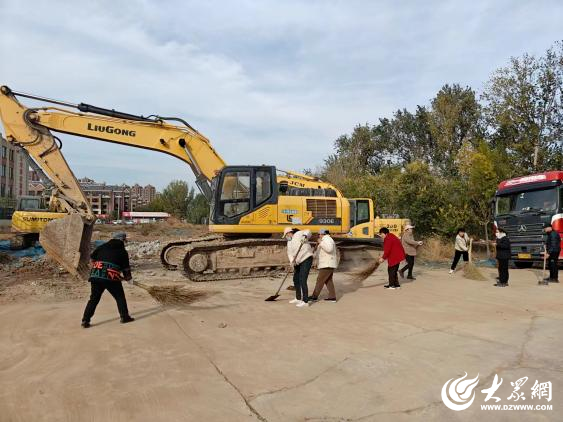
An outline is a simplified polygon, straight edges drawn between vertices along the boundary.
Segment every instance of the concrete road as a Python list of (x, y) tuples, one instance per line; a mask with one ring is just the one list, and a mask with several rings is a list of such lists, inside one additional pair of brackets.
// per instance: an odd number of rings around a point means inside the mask
[[(493, 288), (494, 269), (483, 270), (492, 280), (485, 282), (466, 280), (459, 274), (450, 277), (445, 270), (418, 269), (418, 280), (396, 291), (383, 290), (385, 268), (359, 284), (339, 275), (336, 280), (341, 298), (337, 304), (322, 302), (303, 310), (287, 303), (292, 293), (286, 290), (277, 302), (264, 302), (280, 280), (252, 280), (194, 285), (210, 294), (203, 300), (181, 309), (162, 309), (149, 298), (135, 298), (129, 305), (137, 321), (126, 325), (119, 324), (113, 299), (105, 295), (90, 329), (80, 329), (80, 318), (84, 303), (77, 301), (2, 305), (0, 312), (0, 416), (1, 421), (418, 421), (563, 420), (563, 286), (537, 287), (537, 270), (512, 270), (509, 288)], [(469, 378), (479, 377), (477, 386), (464, 394), (463, 383), (458, 389), (458, 404), (473, 402), (466, 410), (452, 411), (442, 402), (441, 389), (448, 380), (461, 378), (467, 372)], [(551, 405), (553, 410), (481, 410), (481, 404), (498, 404), (480, 391), (490, 387), (496, 374), (504, 381), (494, 395), (501, 405)], [(535, 381), (552, 384), (552, 399), (531, 397)], [(512, 384), (527, 376), (518, 393), (525, 397), (516, 402)]]

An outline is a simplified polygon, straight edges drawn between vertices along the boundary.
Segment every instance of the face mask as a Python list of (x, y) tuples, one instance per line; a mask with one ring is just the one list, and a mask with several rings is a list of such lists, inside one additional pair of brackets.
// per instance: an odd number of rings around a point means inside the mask
[(500, 232), (496, 232), (496, 236), (498, 240), (499, 239), (503, 237), (502, 235), (504, 234)]

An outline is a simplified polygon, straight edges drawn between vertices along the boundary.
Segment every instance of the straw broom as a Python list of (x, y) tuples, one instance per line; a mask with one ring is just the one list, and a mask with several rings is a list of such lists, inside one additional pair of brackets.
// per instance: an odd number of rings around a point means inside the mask
[(468, 279), (480, 281), (486, 281), (487, 279), (482, 273), (475, 265), (472, 261), (472, 244), (474, 240), (470, 239), (469, 250), (469, 260), (463, 268), (463, 276)]
[(378, 268), (380, 264), (378, 260), (373, 260), (369, 265), (362, 269), (352, 273), (354, 282), (361, 282), (363, 281), (373, 274)]
[(163, 305), (176, 306), (188, 304), (197, 300), (205, 295), (205, 293), (201, 291), (191, 290), (187, 289), (183, 286), (174, 285), (160, 286), (154, 286), (134, 281), (134, 285), (143, 289), (149, 293), (153, 298)]

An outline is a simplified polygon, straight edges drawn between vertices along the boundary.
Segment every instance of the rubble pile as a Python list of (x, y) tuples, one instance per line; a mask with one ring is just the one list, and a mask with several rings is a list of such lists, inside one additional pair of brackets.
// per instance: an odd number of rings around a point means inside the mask
[(129, 242), (126, 247), (131, 259), (138, 259), (151, 258), (158, 255), (161, 249), (161, 244), (159, 240), (153, 240), (155, 241), (135, 242)]

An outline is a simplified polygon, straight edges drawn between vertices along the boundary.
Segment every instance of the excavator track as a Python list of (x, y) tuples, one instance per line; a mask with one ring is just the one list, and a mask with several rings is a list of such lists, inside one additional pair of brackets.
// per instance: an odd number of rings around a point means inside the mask
[[(183, 262), (184, 273), (191, 281), (212, 281), (277, 276), (288, 270), (289, 266), (286, 250), (287, 242), (283, 239), (239, 239), (241, 240), (221, 241), (192, 244), (185, 256)], [(364, 267), (376, 257), (374, 251), (381, 249), (381, 243), (376, 240), (362, 240), (343, 238), (335, 239), (339, 252), (339, 271), (353, 271)]]
[(220, 240), (224, 236), (217, 234), (211, 234), (211, 235), (188, 239), (169, 243), (162, 248), (160, 255), (161, 264), (168, 270), (174, 270), (178, 269), (178, 266), (181, 266), (184, 258), (187, 253), (192, 246), (201, 242), (208, 242)]

